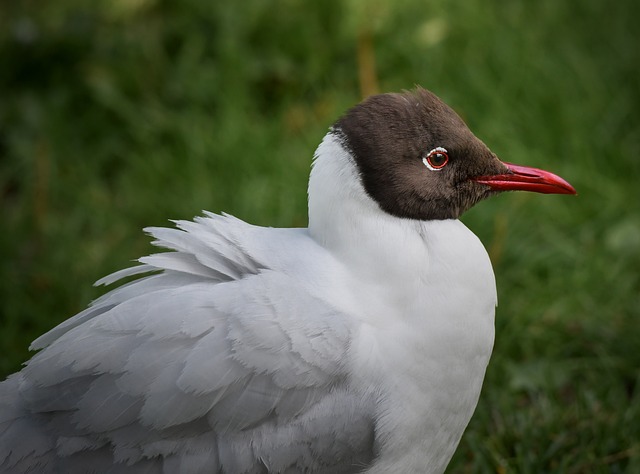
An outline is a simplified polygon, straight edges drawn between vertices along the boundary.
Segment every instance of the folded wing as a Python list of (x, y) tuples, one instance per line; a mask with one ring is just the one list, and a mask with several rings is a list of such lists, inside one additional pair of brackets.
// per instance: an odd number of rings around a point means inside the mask
[[(238, 473), (287, 472), (359, 472), (373, 457), (373, 402), (352, 389), (345, 361), (355, 322), (312, 294), (291, 275), (271, 269), (268, 262), (255, 258), (236, 236), (244, 223), (235, 219), (212, 216), (188, 223), (178, 222), (179, 229), (149, 229), (161, 245), (175, 250), (143, 259), (144, 271), (162, 270), (116, 289), (95, 302), (92, 306), (33, 343), (40, 350), (22, 371), (0, 385), (0, 472), (18, 472), (27, 470), (73, 472), (215, 472)], [(139, 268), (115, 274), (116, 278), (140, 272)]]

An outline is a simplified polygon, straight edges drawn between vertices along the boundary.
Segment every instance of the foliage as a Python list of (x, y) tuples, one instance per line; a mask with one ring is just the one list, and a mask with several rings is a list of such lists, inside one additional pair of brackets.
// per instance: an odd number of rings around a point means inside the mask
[(492, 255), (499, 288), (496, 346), (481, 400), (449, 472), (640, 472), (640, 219), (637, 180), (640, 175), (640, 105), (638, 4), (629, 0), (613, 3), (585, 0), (524, 2), (416, 0), (363, 2), (272, 0), (234, 2), (123, 0), (88, 3), (75, 0), (52, 2), (7, 2), (0, 4), (0, 193), (3, 229), (0, 233), (1, 375), (18, 369), (30, 340), (75, 312), (104, 290), (91, 289), (90, 283), (151, 250), (140, 228), (198, 214), (202, 208), (228, 212), (259, 225), (298, 226), (306, 225), (306, 179), (313, 150), (332, 121), (359, 98), (363, 72), (362, 48), (373, 47), (377, 76), (369, 83), (386, 91), (422, 85), (435, 91), (462, 114), (475, 132), (504, 160), (547, 168), (567, 178), (579, 191), (579, 197), (514, 194), (489, 200), (468, 213), (463, 220), (481, 237)]

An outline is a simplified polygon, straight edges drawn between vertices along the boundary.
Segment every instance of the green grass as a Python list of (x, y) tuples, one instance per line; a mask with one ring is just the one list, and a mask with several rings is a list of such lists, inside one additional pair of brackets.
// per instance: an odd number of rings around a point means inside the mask
[(3, 4), (0, 8), (0, 194), (2, 206), (0, 241), (0, 376), (16, 370), (29, 357), (26, 348), (35, 337), (76, 312), (104, 291), (90, 283), (151, 250), (141, 227), (168, 224), (168, 218), (190, 218), (204, 209), (228, 212), (258, 225), (306, 226), (306, 181), (313, 150), (333, 120), (360, 98), (356, 45), (363, 32), (373, 35), (378, 85), (383, 92), (421, 85), (433, 90), (459, 111), (473, 129), (503, 160), (546, 168), (566, 177), (579, 191), (578, 197), (511, 194), (488, 200), (470, 211), (463, 219), (482, 239), (493, 259), (499, 290), (496, 345), (479, 406), (448, 472), (549, 473), (640, 472), (640, 194), (637, 183), (640, 173), (640, 31), (637, 27), (640, 5), (636, 2), (565, 1), (513, 2), (488, 1), (376, 2), (309, 2), (248, 0), (244, 2), (102, 2), (91, 8), (76, 0), (63, 0), (48, 5)]

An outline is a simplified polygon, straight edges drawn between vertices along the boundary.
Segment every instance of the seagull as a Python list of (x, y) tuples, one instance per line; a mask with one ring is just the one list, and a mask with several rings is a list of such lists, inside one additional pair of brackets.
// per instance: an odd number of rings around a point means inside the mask
[(489, 257), (479, 239), (458, 220), (461, 214), (483, 199), (504, 191), (521, 190), (543, 193), (576, 194), (572, 185), (548, 171), (501, 162), (467, 127), (459, 116), (433, 93), (419, 87), (414, 90), (373, 96), (352, 108), (331, 127), (315, 153), (308, 189), (309, 228), (265, 228), (251, 225), (231, 216), (208, 213), (191, 221), (175, 221), (176, 227), (145, 229), (165, 251), (140, 258), (139, 265), (114, 273), (96, 284), (111, 284), (126, 277), (139, 277), (108, 292), (82, 311), (32, 342), (31, 350), (39, 350), (23, 368), (0, 384), (0, 472), (5, 473), (326, 473), (408, 474), (444, 472), (475, 409), (494, 342), (495, 280)]

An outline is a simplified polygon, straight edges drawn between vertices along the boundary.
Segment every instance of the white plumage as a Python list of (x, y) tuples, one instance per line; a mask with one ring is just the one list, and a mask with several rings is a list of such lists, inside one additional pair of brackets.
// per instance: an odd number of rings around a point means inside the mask
[(421, 220), (398, 218), (383, 211), (364, 189), (354, 160), (336, 133), (328, 133), (318, 150), (309, 185), (309, 229), (279, 229), (256, 227), (232, 217), (210, 214), (192, 221), (176, 221), (177, 229), (147, 228), (158, 246), (172, 251), (140, 258), (141, 266), (118, 272), (98, 282), (108, 284), (127, 276), (152, 273), (105, 294), (84, 311), (37, 339), (31, 347), (40, 350), (20, 373), (10, 376), (0, 387), (0, 472), (33, 472), (298, 473), (439, 473), (445, 469), (475, 408), (493, 343), (496, 294), (493, 272), (487, 255), (479, 240), (458, 220)]

